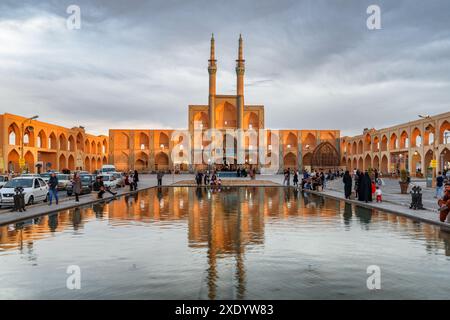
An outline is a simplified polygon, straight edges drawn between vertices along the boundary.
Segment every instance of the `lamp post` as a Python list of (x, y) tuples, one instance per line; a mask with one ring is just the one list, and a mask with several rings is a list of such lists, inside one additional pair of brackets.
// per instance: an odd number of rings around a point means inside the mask
[(25, 127), (25, 123), (30, 122), (36, 119), (40, 116), (36, 115), (35, 116), (25, 119), (21, 124), (21, 155), (19, 163), (20, 171), (22, 172), (25, 166), (24, 155), (24, 142), (25, 130), (33, 127)]
[[(437, 121), (437, 120), (434, 120), (434, 129), (433, 138), (432, 155), (432, 159), (435, 164), (437, 160), (436, 155), (436, 148), (437, 150), (436, 143)], [(432, 168), (432, 181), (431, 185), (432, 187), (436, 187), (436, 168)], [(423, 116), (424, 115), (419, 115), (420, 118), (432, 121), (432, 120), (431, 116), (427, 115)], [(424, 129), (427, 131), (431, 131), (432, 130), (429, 124), (428, 126)]]

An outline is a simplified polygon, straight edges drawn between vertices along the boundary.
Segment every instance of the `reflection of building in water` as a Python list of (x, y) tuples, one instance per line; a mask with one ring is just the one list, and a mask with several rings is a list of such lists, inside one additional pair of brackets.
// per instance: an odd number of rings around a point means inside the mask
[(235, 260), (235, 274), (237, 298), (245, 298), (245, 284), (244, 247), (248, 245), (258, 245), (263, 243), (264, 231), (264, 193), (256, 188), (225, 188), (221, 190), (214, 190), (202, 188), (198, 188), (195, 194), (191, 193), (193, 199), (189, 199), (189, 240), (189, 246), (196, 248), (207, 248), (208, 266), (207, 272), (208, 298), (213, 299), (217, 298), (216, 287), (216, 282), (219, 277), (217, 263), (219, 258), (233, 256)]
[(11, 225), (0, 226), (0, 251), (4, 250), (20, 248), (24, 247), (24, 243), (28, 246), (32, 246), (34, 241), (46, 238), (51, 235), (52, 232), (60, 232), (70, 225), (76, 230), (83, 227), (84, 222), (86, 218), (92, 216), (90, 208), (81, 210), (65, 210), (61, 211), (57, 214), (47, 215), (17, 223), (12, 228)]

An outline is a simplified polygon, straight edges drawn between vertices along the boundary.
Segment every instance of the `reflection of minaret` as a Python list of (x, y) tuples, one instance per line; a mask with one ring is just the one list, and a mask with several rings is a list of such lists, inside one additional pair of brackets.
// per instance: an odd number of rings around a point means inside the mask
[(217, 249), (215, 243), (214, 231), (215, 219), (215, 212), (214, 207), (213, 200), (212, 198), (209, 202), (208, 233), (208, 266), (209, 264), (208, 273), (208, 299), (216, 299), (216, 282), (218, 277), (217, 272), (217, 260), (216, 251)]
[(215, 44), (214, 35), (212, 34), (211, 40), (211, 44), (209, 64), (208, 68), (209, 78), (209, 128), (215, 128), (215, 107), (216, 85), (216, 77), (217, 67), (215, 57)]
[(245, 281), (245, 271), (244, 256), (243, 258), (244, 253), (242, 239), (243, 234), (242, 225), (243, 221), (249, 217), (243, 217), (244, 210), (242, 208), (244, 201), (243, 196), (243, 192), (244, 188), (238, 188), (237, 194), (238, 198), (237, 212), (238, 216), (237, 222), (236, 243), (235, 247), (236, 253), (236, 267), (237, 289), (237, 299), (245, 299), (245, 288), (246, 290)]

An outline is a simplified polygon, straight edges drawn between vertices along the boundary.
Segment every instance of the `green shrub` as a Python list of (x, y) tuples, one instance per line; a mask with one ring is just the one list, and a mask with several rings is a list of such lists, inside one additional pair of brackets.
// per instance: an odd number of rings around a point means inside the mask
[(408, 171), (404, 169), (402, 170), (401, 170), (400, 174), (400, 178), (401, 182), (402, 182), (406, 183), (408, 180)]

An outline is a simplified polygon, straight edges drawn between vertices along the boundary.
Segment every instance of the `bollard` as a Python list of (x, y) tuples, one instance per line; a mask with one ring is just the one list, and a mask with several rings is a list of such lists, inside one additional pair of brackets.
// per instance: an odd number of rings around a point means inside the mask
[(424, 209), (422, 199), (423, 196), (421, 191), (423, 190), (418, 186), (414, 186), (410, 192), (411, 196), (411, 202), (410, 209), (417, 210), (422, 210)]

